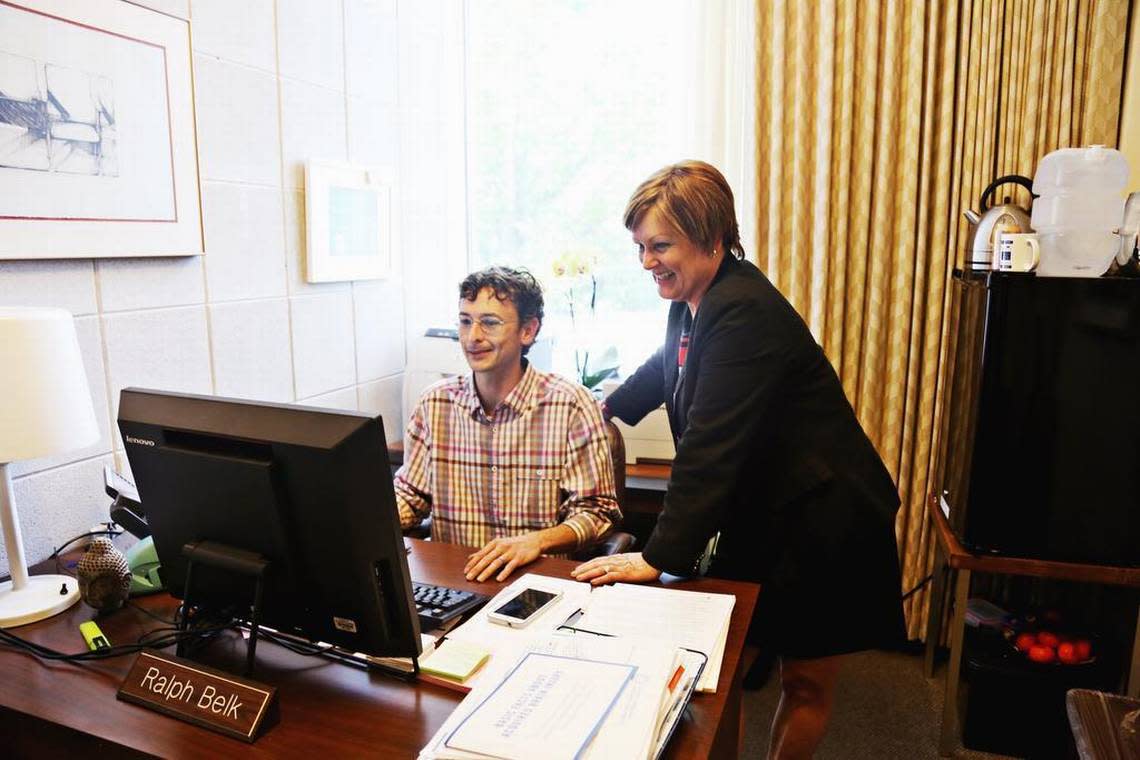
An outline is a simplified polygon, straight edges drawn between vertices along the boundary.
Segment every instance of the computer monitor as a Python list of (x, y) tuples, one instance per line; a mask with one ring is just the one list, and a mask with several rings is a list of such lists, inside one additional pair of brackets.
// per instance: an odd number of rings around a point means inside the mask
[[(260, 623), (283, 632), (374, 656), (414, 657), (421, 652), (419, 628), (394, 493), (381, 418), (352, 412), (128, 388), (121, 392), (118, 425), (155, 545), (166, 590), (182, 599), (189, 565), (183, 546), (205, 540), (262, 556), (270, 562), (264, 583)], [(190, 595), (193, 605), (217, 609), (234, 607), (238, 619), (248, 615), (253, 597), (253, 579), (194, 562)]]

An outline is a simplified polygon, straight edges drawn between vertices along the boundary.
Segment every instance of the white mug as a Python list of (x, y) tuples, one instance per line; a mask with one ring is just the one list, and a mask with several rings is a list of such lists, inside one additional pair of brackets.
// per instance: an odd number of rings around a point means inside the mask
[(995, 269), (1002, 271), (1027, 272), (1031, 271), (1038, 265), (1040, 258), (1040, 247), (1036, 233), (1002, 233), (995, 259)]

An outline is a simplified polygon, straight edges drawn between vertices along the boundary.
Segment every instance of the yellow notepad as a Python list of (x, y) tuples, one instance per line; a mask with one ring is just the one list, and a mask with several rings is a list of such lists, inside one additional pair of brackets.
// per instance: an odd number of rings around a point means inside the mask
[(427, 673), (462, 682), (472, 675), (489, 658), (489, 652), (475, 645), (462, 641), (449, 640), (439, 646), (426, 658), (420, 662), (420, 669)]

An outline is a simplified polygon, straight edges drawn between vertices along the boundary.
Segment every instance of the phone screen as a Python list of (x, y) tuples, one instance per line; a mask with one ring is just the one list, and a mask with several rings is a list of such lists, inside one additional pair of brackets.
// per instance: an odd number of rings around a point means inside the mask
[(525, 620), (550, 601), (556, 598), (556, 594), (534, 589), (526, 589), (495, 610), (497, 614), (521, 620)]

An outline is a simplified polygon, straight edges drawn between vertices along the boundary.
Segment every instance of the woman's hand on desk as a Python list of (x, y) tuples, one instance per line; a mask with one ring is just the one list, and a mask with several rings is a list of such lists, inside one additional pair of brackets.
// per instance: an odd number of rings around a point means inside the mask
[(643, 583), (657, 580), (662, 572), (647, 563), (640, 552), (610, 555), (596, 558), (577, 566), (571, 573), (576, 581), (588, 581), (593, 585), (598, 585), (617, 582)]

